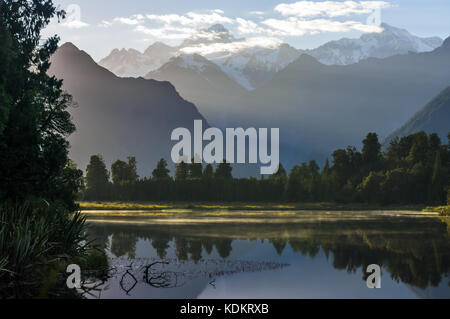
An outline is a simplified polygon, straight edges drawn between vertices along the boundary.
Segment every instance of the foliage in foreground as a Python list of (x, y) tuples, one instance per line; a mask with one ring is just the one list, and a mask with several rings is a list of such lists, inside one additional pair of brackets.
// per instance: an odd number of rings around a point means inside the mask
[[(0, 297), (17, 297), (52, 296), (52, 287), (59, 282), (58, 274), (70, 260), (75, 260), (81, 263), (90, 255), (86, 247), (84, 231), (84, 218), (78, 213), (73, 213), (76, 209), (75, 198), (82, 185), (82, 174), (68, 158), (69, 143), (66, 138), (76, 130), (67, 109), (72, 103), (71, 96), (62, 90), (62, 81), (48, 74), (50, 59), (57, 49), (59, 38), (55, 36), (42, 38), (41, 32), (53, 18), (64, 18), (65, 12), (58, 9), (50, 0), (0, 0), (0, 222)], [(30, 198), (36, 199), (29, 203)]]
[(27, 202), (23, 205), (4, 204), (0, 206), (0, 297), (6, 298), (11, 297), (25, 298), (42, 296), (47, 297), (57, 296), (62, 293), (67, 294), (65, 287), (65, 272), (67, 264), (74, 263), (86, 266), (90, 255), (85, 233), (85, 218), (79, 212), (72, 214), (61, 206), (49, 205), (45, 202), (35, 203)]

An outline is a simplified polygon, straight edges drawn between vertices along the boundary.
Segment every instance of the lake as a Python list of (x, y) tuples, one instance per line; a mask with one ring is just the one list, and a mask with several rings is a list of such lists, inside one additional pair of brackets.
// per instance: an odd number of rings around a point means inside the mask
[[(105, 250), (110, 260), (110, 278), (85, 297), (96, 298), (329, 298), (450, 298), (450, 219), (414, 211), (372, 211), (350, 212), (323, 211), (251, 212), (199, 212), (187, 210), (160, 213), (88, 212), (89, 237)], [(381, 289), (369, 289), (365, 281), (370, 274), (366, 272), (367, 266), (375, 263), (381, 267)]]

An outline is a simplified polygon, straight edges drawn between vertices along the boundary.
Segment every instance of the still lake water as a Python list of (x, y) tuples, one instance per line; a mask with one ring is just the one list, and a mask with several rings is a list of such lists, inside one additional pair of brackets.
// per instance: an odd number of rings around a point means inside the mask
[[(88, 214), (89, 235), (107, 251), (112, 269), (109, 278), (91, 297), (100, 298), (313, 298), (450, 298), (450, 219), (416, 212), (373, 211), (369, 212), (324, 212), (319, 211), (283, 212), (197, 212), (187, 211), (170, 214), (151, 214), (128, 216), (124, 214), (103, 217), (99, 214)], [(381, 289), (368, 289), (366, 283), (367, 274), (363, 271), (372, 263), (382, 266)]]

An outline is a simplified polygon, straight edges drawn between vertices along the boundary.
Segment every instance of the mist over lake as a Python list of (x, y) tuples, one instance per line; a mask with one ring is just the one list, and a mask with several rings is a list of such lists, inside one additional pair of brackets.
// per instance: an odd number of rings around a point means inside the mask
[[(224, 213), (220, 218), (220, 213), (205, 214), (193, 211), (184, 213), (178, 219), (166, 214), (122, 216), (108, 211), (88, 217), (89, 233), (107, 253), (112, 267), (112, 276), (93, 297), (98, 298), (319, 298), (450, 298), (449, 276), (450, 264), (449, 219), (432, 215), (426, 216), (419, 212), (373, 211), (357, 212), (304, 211), (250, 214), (247, 218), (242, 212)], [(368, 289), (366, 285), (367, 274), (363, 271), (370, 264), (379, 264), (382, 268), (381, 289)], [(149, 276), (145, 277), (145, 269), (150, 265)]]

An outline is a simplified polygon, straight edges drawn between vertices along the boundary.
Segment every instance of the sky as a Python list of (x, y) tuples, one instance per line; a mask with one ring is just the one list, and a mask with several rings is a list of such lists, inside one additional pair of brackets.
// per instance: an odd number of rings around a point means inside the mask
[(438, 36), (444, 39), (450, 35), (450, 0), (336, 1), (242, 0), (213, 1), (199, 0), (126, 0), (54, 0), (54, 4), (67, 12), (66, 20), (59, 22), (55, 20), (42, 32), (44, 38), (57, 34), (61, 37), (61, 43), (71, 42), (88, 53), (97, 61), (106, 56), (115, 48), (132, 48), (143, 51), (154, 42), (159, 41), (172, 45), (178, 45), (185, 38), (218, 22), (231, 31), (235, 37), (251, 43), (258, 43), (269, 46), (282, 41), (300, 49), (311, 49), (332, 40), (336, 40), (343, 37), (356, 38), (366, 32), (382, 32), (380, 23), (384, 23), (407, 30), (416, 36)]

